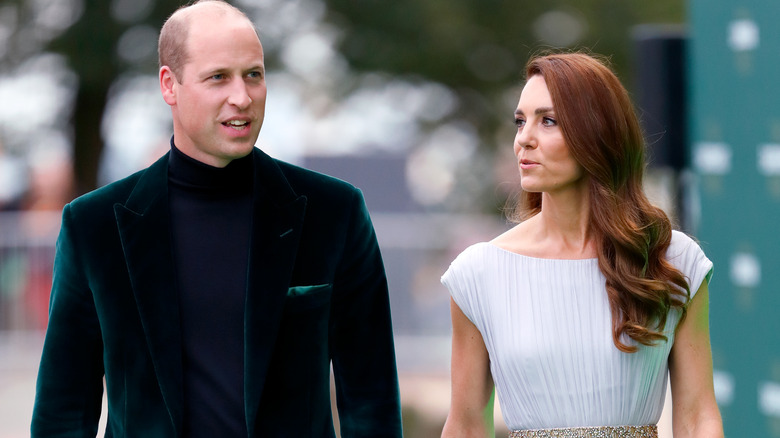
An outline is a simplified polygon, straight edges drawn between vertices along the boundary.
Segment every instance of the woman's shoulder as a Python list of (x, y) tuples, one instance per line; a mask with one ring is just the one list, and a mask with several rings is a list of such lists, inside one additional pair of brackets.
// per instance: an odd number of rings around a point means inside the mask
[(492, 244), (486, 241), (481, 241), (471, 244), (459, 253), (451, 263), (450, 268), (463, 269), (468, 267), (473, 268), (480, 264), (484, 259), (486, 252), (491, 250)]
[(496, 237), (489, 242), (490, 245), (507, 251), (519, 254), (525, 254), (531, 251), (531, 246), (528, 241), (527, 237), (530, 235), (529, 231), (533, 223), (533, 218), (517, 224)]
[(680, 231), (672, 231), (672, 236), (671, 241), (666, 253), (666, 259), (676, 267), (688, 280), (692, 295), (696, 292), (700, 286), (702, 281), (711, 279), (713, 271), (713, 262), (708, 258), (699, 244), (694, 238)]
[(672, 230), (671, 240), (667, 252), (667, 258), (677, 257), (689, 253), (695, 253), (693, 254), (704, 253), (698, 242), (692, 237), (682, 231)]

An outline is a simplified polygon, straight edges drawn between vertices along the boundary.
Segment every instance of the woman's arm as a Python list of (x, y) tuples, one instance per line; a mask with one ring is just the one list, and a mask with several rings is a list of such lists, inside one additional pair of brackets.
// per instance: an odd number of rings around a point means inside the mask
[(675, 438), (698, 437), (714, 438), (723, 437), (722, 421), (714, 394), (712, 356), (709, 331), (709, 301), (707, 280), (705, 280), (691, 301), (687, 316), (678, 329), (675, 341), (671, 351), (669, 364), (673, 407), (673, 431)]
[(481, 334), (477, 328), (464, 314), (455, 302), (451, 299), (452, 337), (452, 356), (451, 367), (452, 393), (450, 410), (442, 434), (442, 438), (475, 438), (494, 437), (493, 414), (493, 382), (489, 366), (489, 357)]

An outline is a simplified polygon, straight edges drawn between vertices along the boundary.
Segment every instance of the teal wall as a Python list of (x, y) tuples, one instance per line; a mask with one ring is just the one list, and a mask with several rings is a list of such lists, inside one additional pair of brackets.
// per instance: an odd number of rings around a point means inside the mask
[(780, 0), (690, 0), (689, 5), (690, 30), (689, 63), (691, 165), (695, 176), (688, 205), (691, 230), (715, 265), (715, 273), (710, 290), (710, 315), (716, 389), (727, 437), (780, 437), (780, 268)]

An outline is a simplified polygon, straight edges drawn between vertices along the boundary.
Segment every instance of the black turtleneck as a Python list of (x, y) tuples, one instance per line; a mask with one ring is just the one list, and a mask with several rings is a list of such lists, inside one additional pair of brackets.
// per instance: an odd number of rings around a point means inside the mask
[(172, 241), (180, 306), (183, 343), (184, 413), (184, 438), (227, 436), (238, 437), (247, 436), (244, 406), (244, 335), (243, 326), (250, 236), (253, 177), (252, 155), (233, 161), (224, 168), (212, 167), (189, 157), (177, 149), (172, 142), (169, 163), (169, 197), (172, 225)]

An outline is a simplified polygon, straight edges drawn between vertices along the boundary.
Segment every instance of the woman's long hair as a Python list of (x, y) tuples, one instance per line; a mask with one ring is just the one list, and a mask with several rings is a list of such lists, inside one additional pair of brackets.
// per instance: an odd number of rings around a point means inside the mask
[[(689, 287), (682, 273), (672, 266), (664, 257), (671, 240), (672, 227), (666, 214), (649, 202), (644, 193), (642, 184), (645, 164), (642, 132), (627, 91), (604, 61), (583, 53), (566, 53), (534, 57), (526, 65), (526, 78), (541, 74), (546, 82), (563, 136), (573, 156), (589, 176), (590, 216), (590, 231), (596, 243), (599, 267), (606, 279), (606, 287), (611, 310), (614, 344), (623, 352), (637, 352), (636, 341), (647, 346), (668, 338), (663, 333), (670, 308), (679, 308), (685, 318), (686, 303), (690, 298)], [(522, 192), (516, 214), (523, 220), (541, 211), (542, 193)], [(625, 334), (635, 342), (626, 342)]]

